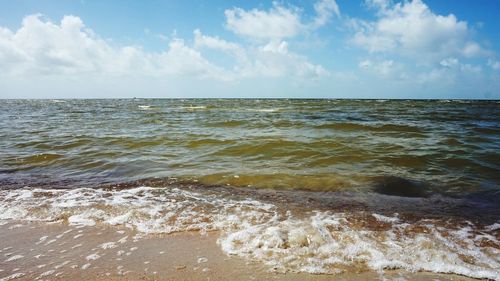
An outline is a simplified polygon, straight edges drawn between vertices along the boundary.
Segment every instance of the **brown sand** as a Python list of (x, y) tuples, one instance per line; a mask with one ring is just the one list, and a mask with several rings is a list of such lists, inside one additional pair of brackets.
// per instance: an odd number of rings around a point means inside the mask
[(385, 280), (472, 280), (461, 276), (426, 273), (413, 273), (398, 271), (345, 273), (336, 275), (317, 275), (300, 273), (276, 273), (264, 265), (247, 261), (237, 257), (229, 257), (223, 253), (216, 243), (218, 233), (201, 234), (196, 232), (190, 232), (168, 235), (141, 235), (130, 229), (101, 226), (85, 227), (78, 227), (57, 223), (50, 224), (42, 223), (12, 222), (0, 226), (0, 281), (13, 280)]

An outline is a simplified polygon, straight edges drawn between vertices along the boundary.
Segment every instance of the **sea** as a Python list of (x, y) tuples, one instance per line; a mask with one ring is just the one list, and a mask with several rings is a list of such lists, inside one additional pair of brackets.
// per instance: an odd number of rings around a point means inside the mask
[(475, 278), (500, 280), (500, 101), (442, 100), (263, 99), (148, 99), (0, 100), (0, 222), (27, 221), (92, 226), (125, 226), (147, 235), (187, 232), (199, 233), (216, 232), (219, 236), (217, 243), (226, 254), (261, 263), (278, 272), (302, 272), (314, 274), (333, 274), (363, 270), (384, 270), (395, 269), (457, 274)]

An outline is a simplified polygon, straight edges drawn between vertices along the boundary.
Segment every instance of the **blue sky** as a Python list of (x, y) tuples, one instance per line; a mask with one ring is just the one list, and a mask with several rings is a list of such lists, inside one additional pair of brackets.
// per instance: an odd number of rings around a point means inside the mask
[(250, 97), (329, 98), (449, 98), (500, 99), (500, 35), (500, 21), (495, 13), (500, 8), (500, 2), (493, 0), (432, 0), (394, 1), (387, 0), (245, 1), (93, 1), (89, 0), (73, 1), (0, 1), (0, 98), (95, 98), (118, 97)]

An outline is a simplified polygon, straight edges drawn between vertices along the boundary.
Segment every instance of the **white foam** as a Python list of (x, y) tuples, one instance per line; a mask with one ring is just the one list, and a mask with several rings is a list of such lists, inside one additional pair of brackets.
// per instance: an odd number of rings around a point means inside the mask
[[(319, 212), (307, 219), (295, 219), (290, 217), (285, 220), (277, 221), (270, 224), (239, 229), (226, 234), (219, 239), (222, 249), (228, 253), (254, 260), (260, 260), (279, 271), (291, 271), (317, 273), (336, 273), (340, 269), (353, 264), (366, 264), (369, 269), (378, 270), (398, 268), (414, 271), (425, 271), (460, 274), (476, 278), (486, 278), (498, 280), (500, 263), (497, 249), (486, 249), (475, 246), (472, 240), (466, 238), (474, 234), (472, 228), (465, 228), (449, 231), (444, 235), (432, 224), (421, 226), (429, 229), (428, 233), (412, 233), (411, 225), (397, 222), (397, 220), (379, 216), (384, 222), (389, 222), (394, 224), (390, 230), (382, 232), (358, 229), (350, 225), (347, 219), (349, 215), (324, 212)], [(464, 261), (461, 257), (472, 257), (475, 263)]]
[[(497, 247), (487, 246), (500, 244), (493, 232), (499, 229), (499, 223), (493, 224), (479, 231), (473, 223), (461, 228), (446, 228), (428, 219), (410, 224), (396, 216), (386, 216), (378, 214), (319, 212), (312, 212), (295, 218), (290, 212), (284, 214), (274, 205), (252, 200), (233, 200), (217, 195), (172, 188), (137, 187), (123, 190), (82, 189), (68, 190), (0, 190), (0, 219), (30, 220), (52, 222), (67, 216), (69, 224), (89, 226), (104, 224), (129, 227), (139, 232), (131, 238), (134, 242), (149, 233), (169, 233), (181, 231), (197, 231), (204, 232), (216, 230), (220, 232), (218, 243), (224, 252), (250, 260), (259, 261), (278, 271), (321, 273), (338, 273), (352, 266), (364, 266), (368, 269), (377, 270), (397, 268), (413, 271), (425, 271), (460, 274), (476, 278), (487, 278), (497, 280), (500, 275), (500, 252)], [(368, 221), (383, 224), (383, 230), (374, 230), (351, 223), (353, 216), (364, 216)], [(102, 250), (127, 242), (128, 235), (116, 241), (100, 244)], [(117, 251), (117, 255), (131, 255), (132, 247), (129, 252)], [(72, 238), (78, 238), (80, 233)]]
[(55, 237), (58, 239), (62, 237), (66, 234), (74, 230), (72, 229), (68, 229), (70, 230), (67, 230), (60, 234)]
[(117, 241), (117, 243), (123, 244), (124, 242), (125, 244), (128, 238), (128, 236), (126, 236), (122, 238)]
[(8, 229), (10, 230), (23, 227), (25, 226), (22, 224), (17, 224), (10, 226)]
[(44, 272), (39, 275), (35, 280), (38, 280), (51, 275), (56, 272), (54, 271), (56, 270), (50, 270), (45, 272)]
[(22, 255), (15, 255), (13, 256), (12, 256), (6, 260), (4, 261), (8, 262), (18, 260), (24, 258), (24, 256)]
[(484, 229), (491, 231), (499, 230), (500, 228), (500, 223), (495, 223), (493, 224), (488, 226)]
[(87, 263), (81, 266), (82, 271), (83, 270), (89, 269), (88, 268), (92, 265), (89, 263)]
[(53, 239), (48, 241), (43, 245), (48, 245), (53, 243), (57, 241), (57, 239)]
[(58, 269), (68, 264), (69, 263), (71, 262), (69, 261), (65, 261), (53, 267), (56, 269)]
[(98, 253), (94, 253), (92, 254), (87, 256), (86, 259), (87, 261), (91, 261), (96, 260), (100, 258), (100, 254), (99, 256)]
[(199, 109), (206, 109), (206, 106), (186, 106), (184, 107), (179, 107), (182, 109), (194, 110)]
[(376, 218), (379, 221), (389, 223), (394, 223), (399, 221), (399, 218), (397, 217), (389, 217), (378, 214), (373, 213), (372, 216)]
[(94, 220), (90, 219), (83, 214), (77, 214), (79, 215), (74, 215), (68, 218), (68, 221), (70, 225), (83, 226), (93, 226), (97, 223)]
[(6, 281), (20, 278), (24, 276), (26, 274), (22, 273), (15, 273), (13, 274), (12, 274), (6, 277), (2, 278), (0, 278), (0, 281)]
[(104, 243), (98, 246), (101, 248), (104, 249), (109, 249), (116, 248), (117, 246), (115, 242), (108, 242)]
[(44, 242), (48, 237), (49, 236), (43, 236), (41, 237), (40, 237), (38, 242), (34, 243), (36, 244), (39, 244)]

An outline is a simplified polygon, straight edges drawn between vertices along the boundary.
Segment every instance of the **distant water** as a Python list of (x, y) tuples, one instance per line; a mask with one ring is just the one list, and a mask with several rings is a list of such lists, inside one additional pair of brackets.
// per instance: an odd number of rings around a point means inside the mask
[(219, 244), (227, 253), (262, 262), (279, 271), (298, 271), (316, 273), (333, 273), (368, 268), (372, 269), (395, 268), (453, 273), (480, 278), (499, 279), (500, 260), (500, 101), (332, 100), (178, 99), (129, 99), (125, 100), (0, 100), (0, 220), (14, 219), (52, 221), (62, 220), (74, 224), (91, 224), (127, 225), (145, 233), (166, 233), (189, 230), (204, 231), (221, 230)]

